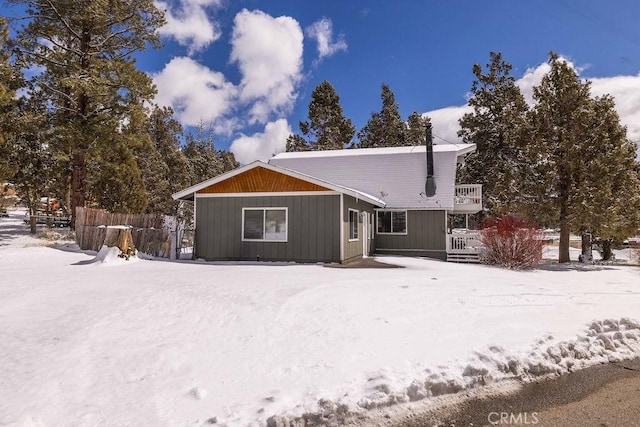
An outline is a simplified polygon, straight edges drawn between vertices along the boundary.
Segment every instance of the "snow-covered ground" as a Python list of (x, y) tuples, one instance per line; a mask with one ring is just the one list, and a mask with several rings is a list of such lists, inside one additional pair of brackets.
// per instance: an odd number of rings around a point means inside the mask
[(423, 399), (512, 378), (529, 379), (533, 376), (563, 372), (591, 364), (640, 355), (640, 271), (639, 267), (591, 266), (550, 264), (531, 272), (517, 272), (476, 265), (463, 265), (413, 258), (385, 257), (381, 260), (406, 267), (399, 269), (337, 269), (317, 265), (219, 264), (118, 258), (114, 252), (80, 253), (72, 243), (45, 248), (42, 241), (29, 236), (17, 213), (0, 220), (0, 425), (76, 426), (111, 425), (187, 426), (220, 425), (263, 425), (272, 415), (293, 417), (308, 413), (334, 414)]

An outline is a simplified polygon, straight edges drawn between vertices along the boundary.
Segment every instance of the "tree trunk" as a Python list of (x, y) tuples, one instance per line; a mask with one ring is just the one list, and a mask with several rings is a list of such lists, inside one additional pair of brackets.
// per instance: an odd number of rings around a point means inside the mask
[[(89, 145), (80, 140), (73, 150), (72, 166), (72, 210), (71, 229), (75, 230), (76, 207), (85, 207), (85, 183), (87, 171), (85, 152)], [(81, 67), (86, 73), (90, 69), (91, 63), (90, 45), (91, 39), (91, 29), (83, 26), (80, 45), (81, 57)], [(75, 117), (84, 123), (87, 117), (89, 98), (86, 92), (82, 91), (78, 96), (78, 105)]]
[(36, 219), (37, 211), (37, 206), (36, 202), (33, 201), (35, 198), (32, 199), (29, 195), (30, 200), (28, 202), (29, 221), (30, 233), (32, 234), (36, 234), (37, 230), (37, 217)]
[(611, 240), (602, 240), (602, 259), (603, 261), (607, 261), (611, 259), (612, 257), (612, 244)]
[(75, 230), (76, 208), (85, 206), (85, 190), (86, 168), (86, 163), (84, 154), (79, 148), (75, 153), (73, 159), (72, 191), (71, 199), (72, 205), (72, 215), (71, 228)]
[(570, 232), (568, 220), (568, 216), (566, 203), (564, 200), (561, 204), (560, 227), (559, 255), (558, 263), (566, 263), (570, 262), (569, 249), (569, 244)]
[(592, 234), (582, 230), (581, 236), (581, 256), (580, 260), (584, 263), (589, 263), (593, 261), (592, 252)]
[(65, 179), (65, 214), (68, 216), (72, 216), (75, 218), (72, 211), (72, 199), (71, 195), (72, 193), (72, 179), (71, 175), (67, 173)]

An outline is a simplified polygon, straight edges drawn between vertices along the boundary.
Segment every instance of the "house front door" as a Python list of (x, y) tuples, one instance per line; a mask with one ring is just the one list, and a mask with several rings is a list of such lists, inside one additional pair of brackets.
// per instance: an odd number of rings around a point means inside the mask
[(362, 214), (362, 220), (363, 228), (362, 233), (363, 237), (362, 242), (363, 240), (362, 257), (368, 257), (370, 253), (371, 235), (371, 220), (369, 212), (363, 211)]

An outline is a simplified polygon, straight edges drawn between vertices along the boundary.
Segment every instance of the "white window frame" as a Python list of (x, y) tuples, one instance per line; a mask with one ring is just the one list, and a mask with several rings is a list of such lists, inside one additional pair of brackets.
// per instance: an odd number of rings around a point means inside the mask
[[(241, 240), (249, 242), (288, 242), (288, 207), (242, 207), (242, 213)], [(264, 237), (266, 234), (266, 210), (279, 210), (285, 212), (285, 239), (282, 240), (266, 239)], [(263, 211), (263, 239), (251, 239), (245, 238), (245, 211), (259, 211), (261, 210)]]
[[(408, 235), (408, 211), (400, 209), (377, 209), (376, 212), (376, 226), (375, 230), (376, 234), (381, 235)], [(391, 212), (391, 232), (379, 232), (379, 212)], [(393, 212), (405, 212), (405, 232), (393, 232)]]
[[(347, 220), (349, 237), (348, 241), (351, 242), (356, 242), (360, 240), (359, 237), (360, 236), (359, 229), (359, 212), (358, 210), (349, 208), (348, 211), (348, 222)], [(351, 235), (352, 228), (351, 223), (351, 212), (355, 212), (355, 222), (356, 226), (355, 231), (355, 238), (352, 238)]]

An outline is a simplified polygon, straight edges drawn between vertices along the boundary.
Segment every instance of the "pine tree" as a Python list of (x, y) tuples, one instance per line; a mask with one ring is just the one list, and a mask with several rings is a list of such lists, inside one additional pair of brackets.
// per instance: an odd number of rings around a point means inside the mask
[(382, 107), (380, 111), (372, 113), (370, 118), (366, 125), (358, 132), (359, 148), (387, 147), (413, 145), (406, 140), (407, 125), (402, 118), (399, 112), (399, 107), (395, 100), (395, 95), (387, 84), (383, 83), (381, 89), (381, 93)]
[(88, 186), (87, 199), (91, 200), (99, 206), (111, 212), (126, 213), (139, 213), (144, 212), (148, 201), (141, 173), (132, 150), (127, 144), (125, 138), (116, 138), (109, 141), (109, 150), (101, 150), (95, 155), (91, 156), (88, 162), (88, 171), (87, 180)]
[(589, 81), (582, 81), (566, 61), (551, 52), (549, 62), (552, 69), (544, 76), (540, 85), (534, 88), (534, 99), (537, 103), (530, 115), (530, 133), (531, 143), (525, 147), (530, 167), (527, 179), (523, 181), (523, 187), (529, 198), (529, 213), (535, 217), (554, 218), (560, 229), (559, 262), (569, 262), (569, 232), (591, 231), (596, 236), (606, 240), (625, 237), (636, 232), (640, 223), (640, 185), (637, 166), (635, 162), (636, 146), (627, 139), (625, 128), (621, 126), (611, 97), (591, 98)]
[(460, 120), (461, 129), (458, 133), (464, 143), (476, 143), (476, 151), (468, 155), (460, 172), (459, 180), (463, 183), (478, 183), (483, 185), (483, 205), (489, 212), (502, 213), (515, 209), (514, 203), (518, 203), (513, 191), (523, 165), (521, 146), (523, 131), (526, 127), (526, 116), (528, 109), (526, 102), (510, 73), (512, 65), (503, 60), (501, 53), (490, 52), (490, 60), (485, 72), (480, 64), (474, 64), (473, 73), (476, 78), (472, 84), (469, 105), (473, 108), (473, 112), (465, 114)]
[(423, 116), (417, 112), (414, 111), (408, 118), (407, 123), (406, 140), (405, 138), (406, 145), (413, 146), (422, 145), (426, 145), (426, 131), (427, 127), (431, 124), (431, 119), (427, 116)]
[[(28, 98), (20, 98), (11, 117), (13, 130), (8, 136), (7, 142), (12, 146), (8, 158), (8, 162), (12, 167), (14, 172), (11, 178), (28, 209), (30, 214), (35, 215), (42, 196), (50, 196), (57, 197), (59, 188), (56, 178), (59, 177), (57, 161), (50, 147), (55, 134), (52, 127), (50, 117), (42, 100), (32, 96)], [(35, 229), (31, 229), (34, 234)]]
[(145, 185), (149, 199), (149, 203), (147, 207), (147, 213), (161, 213), (167, 215), (178, 215), (178, 203), (172, 200), (171, 195), (187, 187), (192, 183), (189, 171), (189, 164), (181, 149), (182, 128), (178, 121), (174, 118), (172, 109), (167, 107), (160, 108), (155, 106), (147, 121), (147, 132), (150, 137), (154, 147), (149, 167), (151, 171), (149, 178), (145, 180)]
[(12, 123), (15, 107), (15, 94), (16, 90), (21, 84), (22, 77), (10, 63), (10, 55), (8, 46), (9, 36), (6, 22), (4, 18), (0, 17), (0, 185), (10, 178), (17, 171), (14, 165), (9, 163), (11, 152), (10, 138), (9, 134), (16, 130)]
[[(587, 134), (590, 138), (583, 153), (584, 170), (575, 189), (578, 195), (575, 199), (582, 200), (581, 207), (575, 210), (571, 228), (574, 233), (589, 232), (596, 236), (604, 248), (636, 234), (640, 226), (640, 170), (636, 159), (637, 145), (627, 139), (626, 129), (620, 123), (615, 108), (615, 103), (610, 95), (594, 98)], [(612, 252), (605, 252), (602, 259), (607, 260)]]
[(214, 143), (214, 137), (212, 129), (208, 127), (208, 130), (202, 122), (196, 127), (195, 133), (189, 133), (186, 137), (186, 143), (182, 151), (189, 165), (189, 175), (191, 179), (190, 185), (193, 185), (214, 177), (238, 167), (239, 163), (235, 159), (234, 154), (224, 150), (216, 150)]
[(378, 112), (373, 112), (364, 127), (357, 133), (358, 141), (357, 148), (372, 148), (384, 146), (383, 137), (383, 125), (380, 113)]
[(323, 81), (312, 92), (311, 101), (309, 105), (308, 120), (299, 122), (299, 127), (302, 135), (293, 134), (288, 137), (286, 151), (295, 151), (326, 150), (342, 149), (350, 145), (355, 132), (355, 129), (350, 119), (345, 118), (340, 103), (340, 98), (335, 91), (334, 87), (327, 81)]
[[(149, 45), (156, 47), (160, 44), (158, 29), (164, 22), (163, 13), (158, 10), (152, 0), (127, 1), (117, 0), (106, 2), (91, 0), (79, 2), (70, 0), (50, 1), (28, 0), (13, 0), (24, 7), (27, 14), (26, 25), (19, 29), (15, 41), (18, 64), (24, 68), (42, 68), (43, 72), (30, 78), (30, 89), (35, 92), (40, 92), (53, 112), (59, 141), (54, 147), (66, 161), (69, 200), (74, 213), (77, 206), (84, 206), (89, 191), (86, 180), (90, 174), (94, 179), (102, 171), (90, 171), (88, 167), (101, 168), (98, 160), (111, 158), (110, 151), (122, 153), (123, 148), (116, 142), (112, 148), (108, 146), (109, 137), (119, 130), (133, 100), (141, 102), (150, 100), (154, 93), (151, 77), (136, 69), (133, 54), (144, 49)], [(119, 206), (126, 202), (108, 204)], [(137, 173), (132, 170), (130, 177)], [(127, 160), (126, 165), (134, 165)]]

